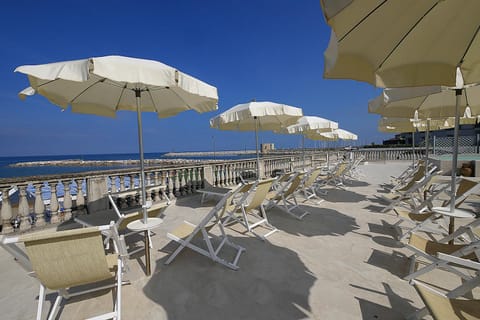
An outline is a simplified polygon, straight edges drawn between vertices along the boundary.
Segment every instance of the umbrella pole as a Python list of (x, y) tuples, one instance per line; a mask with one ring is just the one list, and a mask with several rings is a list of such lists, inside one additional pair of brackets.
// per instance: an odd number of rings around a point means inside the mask
[(258, 119), (255, 115), (254, 120), (255, 118), (255, 135), (256, 149), (257, 167), (257, 179), (260, 180), (260, 164), (259, 159), (260, 159), (259, 155), (258, 138)]
[[(143, 222), (146, 226), (147, 220), (146, 193), (145, 183), (144, 162), (143, 142), (142, 123), (141, 112), (140, 107), (141, 89), (135, 89), (136, 100), (137, 108), (137, 117), (138, 137), (139, 143), (140, 163), (140, 167), (141, 171), (140, 175), (141, 193), (142, 202)], [(150, 255), (150, 237), (148, 228), (144, 231), (145, 245), (145, 263), (147, 277), (151, 274)]]
[(305, 170), (305, 134), (302, 134), (302, 146), (303, 162), (303, 167)]
[(427, 126), (425, 136), (425, 158), (426, 156), (425, 163), (425, 176), (429, 175), (428, 174), (428, 170), (429, 154), (429, 140), (430, 122), (430, 118), (427, 118)]
[[(459, 106), (462, 93), (462, 89), (455, 89), (456, 100), (455, 113), (454, 141), (453, 148), (452, 160), (451, 187), (451, 195), (450, 208), (450, 212), (455, 212), (456, 185), (455, 181), (456, 179), (457, 164), (458, 156), (458, 144), (459, 122)], [(449, 227), (450, 228), (454, 227), (451, 224)]]
[(412, 134), (412, 150), (413, 158), (412, 156), (413, 160), (412, 160), (413, 162), (413, 167), (415, 167), (415, 132), (413, 129)]
[(143, 139), (142, 126), (142, 121), (140, 107), (140, 101), (141, 93), (140, 89), (135, 89), (137, 109), (137, 121), (138, 135), (139, 145), (140, 163), (140, 167), (141, 171), (140, 178), (141, 191), (142, 203), (143, 221), (146, 225), (147, 221), (146, 195), (145, 181), (144, 164)]

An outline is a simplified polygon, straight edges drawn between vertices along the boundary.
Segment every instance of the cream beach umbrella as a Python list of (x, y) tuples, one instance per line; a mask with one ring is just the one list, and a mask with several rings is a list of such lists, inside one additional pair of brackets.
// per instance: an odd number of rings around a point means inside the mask
[[(310, 131), (305, 134), (305, 137), (311, 140), (329, 141), (348, 140), (358, 140), (358, 136), (346, 130), (337, 128), (331, 131), (325, 131), (323, 132), (318, 130), (316, 131)], [(329, 166), (329, 154), (327, 149), (327, 166)]]
[(315, 116), (304, 116), (299, 118), (295, 124), (289, 126), (278, 131), (279, 133), (298, 134), (302, 134), (302, 151), (303, 165), (305, 168), (305, 135), (309, 132), (329, 132), (333, 130), (338, 128), (338, 123), (330, 120)]
[(478, 83), (480, 79), (480, 40), (478, 12), (480, 12), (480, 2), (476, 0), (459, 1), (455, 0), (401, 0), (366, 1), (362, 0), (320, 0), (326, 21), (332, 28), (330, 42), (324, 55), (325, 59), (324, 75), (326, 78), (351, 79), (367, 82), (379, 87), (407, 87), (437, 85), (456, 86), (456, 68), (459, 67), (465, 84)]
[[(19, 93), (21, 98), (37, 93), (45, 97), (51, 102), (63, 109), (71, 107), (72, 112), (114, 117), (117, 111), (126, 110), (137, 112), (139, 150), (141, 175), (140, 173), (143, 214), (143, 223), (147, 224), (148, 217), (146, 200), (141, 112), (155, 112), (161, 118), (173, 116), (182, 111), (193, 110), (200, 112), (212, 111), (217, 109), (218, 96), (216, 88), (161, 62), (120, 56), (104, 56), (72, 61), (59, 62), (40, 65), (27, 65), (16, 68), (14, 72), (19, 72), (27, 75), (31, 86)], [(148, 236), (146, 247), (147, 274), (149, 274), (149, 251)]]
[(210, 120), (210, 127), (221, 130), (244, 131), (255, 131), (255, 137), (257, 164), (257, 178), (260, 178), (259, 162), (258, 131), (275, 131), (293, 124), (303, 116), (302, 109), (300, 108), (278, 103), (266, 101), (253, 101), (247, 103), (239, 104), (218, 115)]
[[(412, 118), (416, 120), (426, 120), (427, 129), (426, 132), (426, 138), (428, 142), (429, 127), (432, 125), (432, 120), (436, 119), (445, 122), (454, 120), (454, 141), (452, 165), (452, 183), (451, 188), (454, 189), (457, 166), (458, 148), (458, 132), (459, 124), (475, 123), (476, 119), (471, 117), (473, 115), (480, 115), (480, 85), (472, 85), (464, 86), (462, 90), (457, 90), (454, 98), (453, 91), (455, 88), (440, 86), (393, 88), (384, 89), (382, 94), (369, 102), (369, 112), (380, 114), (387, 117), (401, 117)], [(464, 113), (461, 119), (458, 113)], [(452, 197), (456, 196), (452, 192)]]
[[(458, 118), (461, 94), (466, 84), (480, 83), (480, 21), (477, 16), (480, 11), (480, 1), (472, 0), (459, 1), (453, 0), (427, 0), (423, 1), (407, 0), (362, 1), (358, 0), (320, 0), (327, 23), (333, 28), (329, 45), (324, 55), (325, 59), (324, 78), (351, 79), (368, 82), (378, 87), (390, 88), (441, 85), (455, 87), (456, 100), (455, 109), (456, 124), (454, 134), (454, 154), (452, 164), (456, 163), (458, 150)], [(454, 191), (456, 170), (452, 170), (452, 200), (456, 196)], [(451, 202), (451, 212), (455, 212), (454, 201)]]

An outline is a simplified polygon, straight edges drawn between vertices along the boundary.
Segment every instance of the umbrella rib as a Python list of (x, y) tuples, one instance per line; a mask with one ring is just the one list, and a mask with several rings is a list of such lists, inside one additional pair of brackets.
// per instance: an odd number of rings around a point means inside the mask
[(340, 39), (337, 41), (340, 42), (345, 38), (352, 32), (361, 24), (371, 15), (388, 1), (389, 0), (384, 0), (383, 2), (378, 5), (372, 10), (356, 24)]
[(393, 48), (385, 57), (381, 63), (379, 65), (376, 70), (380, 69), (383, 65), (393, 53), (402, 43), (408, 36), (418, 25), (438, 4), (438, 2), (425, 12), (421, 18), (417, 20), (413, 26), (407, 32)]
[(421, 18), (417, 20), (415, 24), (410, 28), (400, 40), (392, 49), (385, 58), (379, 65), (376, 69), (376, 70), (380, 69), (383, 65), (390, 57), (395, 51), (402, 43), (407, 37), (430, 12), (437, 6), (439, 2), (436, 2), (430, 9), (425, 12)]
[(459, 62), (459, 66), (460, 65), (464, 62), (464, 59), (466, 55), (470, 49), (471, 46), (473, 42), (477, 36), (480, 30), (480, 25), (478, 25), (476, 30), (469, 43), (466, 49)]
[(117, 100), (117, 103), (115, 105), (115, 109), (117, 112), (119, 104), (125, 90), (127, 88), (127, 84), (125, 82), (124, 86), (123, 86), (121, 91)]
[(107, 79), (106, 78), (102, 78), (97, 81), (96, 81), (87, 87), (69, 101), (70, 105), (72, 103), (84, 93), (93, 86), (97, 84), (98, 83), (103, 82)]

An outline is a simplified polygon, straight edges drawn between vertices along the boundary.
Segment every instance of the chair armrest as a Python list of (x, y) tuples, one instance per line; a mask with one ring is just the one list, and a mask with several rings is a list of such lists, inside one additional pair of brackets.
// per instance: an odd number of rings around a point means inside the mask
[(452, 263), (472, 269), (480, 271), (480, 263), (470, 260), (450, 255), (442, 253), (438, 253), (437, 257), (442, 260), (447, 262)]

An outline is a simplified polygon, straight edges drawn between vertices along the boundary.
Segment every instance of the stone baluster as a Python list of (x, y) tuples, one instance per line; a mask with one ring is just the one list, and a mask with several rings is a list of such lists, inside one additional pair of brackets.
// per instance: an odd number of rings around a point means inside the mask
[(190, 173), (191, 169), (190, 168), (186, 168), (184, 171), (185, 175), (185, 182), (184, 180), (185, 186), (186, 194), (188, 194), (192, 193), (191, 184), (191, 180)]
[(2, 232), (5, 233), (10, 233), (13, 229), (10, 223), (11, 220), (13, 216), (12, 213), (12, 209), (9, 196), (9, 188), (6, 188), (2, 189), (2, 204), (0, 213), (2, 222)]
[(177, 188), (177, 192), (179, 196), (181, 196), (185, 194), (185, 190), (183, 180), (184, 182), (184, 169), (180, 169), (176, 171), (176, 175), (177, 177), (176, 181), (178, 181)]
[[(159, 174), (159, 180), (160, 178), (159, 184), (163, 186), (164, 184), (168, 189), (166, 174), (167, 176), (167, 172), (165, 171), (161, 171)], [(161, 191), (161, 194), (159, 193), (160, 198), (163, 199), (164, 199), (164, 192), (168, 195), (167, 190), (166, 188), (164, 191)]]
[(44, 217), (45, 207), (42, 195), (42, 191), (41, 189), (43, 184), (34, 184), (35, 191), (34, 212), (34, 217), (30, 218), (35, 220), (31, 220), (32, 226), (34, 225), (41, 226), (45, 225), (45, 221)]
[(23, 185), (18, 187), (19, 189), (19, 195), (18, 214), (17, 216), (20, 220), (20, 230), (25, 230), (29, 228), (28, 217), (30, 210), (27, 198), (26, 189), (27, 185)]
[(228, 164), (226, 164), (225, 167), (225, 185), (230, 186), (232, 183), (232, 166)]
[(49, 217), (47, 217), (47, 221), (50, 217), (50, 222), (53, 223), (58, 223), (59, 221), (58, 213), (59, 207), (57, 192), (58, 183), (56, 182), (51, 182), (50, 185), (51, 190), (50, 209)]
[(219, 177), (220, 185), (221, 187), (225, 187), (225, 176), (224, 165), (220, 165), (219, 168)]
[(119, 177), (120, 181), (120, 191), (125, 191), (126, 187), (125, 189), (125, 177), (126, 176), (122, 175)]
[(110, 190), (113, 194), (114, 193), (118, 191), (117, 188), (117, 176), (111, 176), (110, 178), (111, 186)]
[[(155, 171), (153, 175), (154, 179), (154, 185), (158, 186), (159, 184), (160, 186), (160, 175), (158, 171)], [(159, 189), (157, 193), (157, 191), (154, 192), (154, 196), (153, 201), (156, 202), (160, 201), (161, 200), (160, 196), (161, 197), (160, 191)]]
[(189, 169), (190, 179), (190, 184), (191, 192), (194, 193), (197, 188), (197, 182), (195, 174), (197, 168), (191, 168)]
[(199, 188), (205, 188), (205, 174), (204, 167), (199, 168), (200, 172), (199, 171), (200, 184)]
[(134, 189), (135, 187), (135, 176), (134, 174), (130, 174), (129, 177), (130, 180), (129, 189)]
[(168, 197), (171, 199), (175, 198), (174, 189), (174, 172), (173, 170), (169, 170), (167, 173), (168, 177), (167, 175), (168, 183), (168, 187), (167, 191), (168, 193)]
[(64, 199), (63, 204), (64, 214), (64, 218), (63, 216), (64, 221), (69, 220), (71, 219), (72, 215), (72, 199), (70, 191), (70, 185), (71, 181), (67, 180), (63, 182), (64, 188)]
[(220, 184), (218, 176), (219, 174), (218, 166), (217, 165), (213, 165), (213, 177), (214, 177), (213, 181), (213, 185), (219, 187), (220, 187)]
[[(85, 207), (85, 198), (83, 192), (83, 179), (79, 179), (77, 180), (76, 181), (77, 188), (76, 203), (76, 209), (78, 213), (84, 213)], [(112, 192), (114, 192), (113, 190), (112, 188)], [(115, 180), (116, 179), (112, 180), (115, 181)]]

